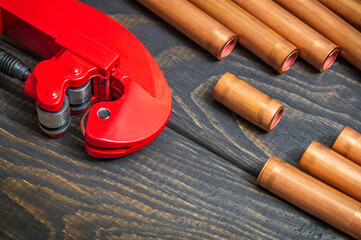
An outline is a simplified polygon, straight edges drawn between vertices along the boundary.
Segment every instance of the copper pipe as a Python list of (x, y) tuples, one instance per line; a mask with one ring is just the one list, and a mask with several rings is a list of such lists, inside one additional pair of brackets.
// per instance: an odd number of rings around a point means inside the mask
[(264, 23), (279, 34), (296, 46), (299, 50), (300, 57), (322, 72), (331, 66), (337, 56), (339, 51), (336, 45), (308, 26), (300, 20), (275, 3), (271, 0), (232, 0), (237, 4), (244, 9)]
[(241, 44), (256, 55), (273, 68), (280, 73), (284, 72), (289, 69), (297, 57), (298, 53), (295, 46), (290, 43), (240, 7), (235, 4), (230, 0), (188, 0), (223, 24), (237, 34), (239, 43)]
[(303, 155), (299, 164), (300, 168), (333, 187), (337, 189), (351, 197), (355, 198), (356, 200), (361, 201), (361, 166), (360, 166), (332, 150), (315, 141), (314, 140), (308, 148)]
[(339, 153), (357, 164), (361, 166), (361, 134), (355, 130), (349, 127), (346, 127), (340, 134), (336, 140), (332, 148), (335, 151)]
[(258, 177), (257, 183), (280, 197), (311, 214), (359, 240), (361, 237), (361, 203), (312, 177), (276, 157), (272, 156), (266, 163)]
[(275, 127), (281, 118), (284, 110), (283, 106), (280, 103), (266, 95), (232, 74), (228, 72), (221, 77), (215, 87), (213, 93), (213, 98), (241, 116), (264, 130), (269, 131)]
[(354, 28), (326, 7), (316, 0), (273, 0), (283, 6), (299, 18), (329, 39), (338, 45), (341, 49), (340, 54), (348, 61), (356, 67), (361, 70), (361, 33)]
[(361, 1), (359, 0), (317, 0), (337, 14), (356, 28), (360, 31), (361, 29)]
[(136, 0), (177, 29), (219, 59), (222, 59), (228, 55), (233, 49), (237, 41), (237, 36), (233, 32), (186, 0)]

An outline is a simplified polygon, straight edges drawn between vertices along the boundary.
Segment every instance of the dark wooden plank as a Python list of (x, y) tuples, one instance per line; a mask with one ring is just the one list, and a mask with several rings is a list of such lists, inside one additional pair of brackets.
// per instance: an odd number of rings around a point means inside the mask
[(260, 238), (265, 239), (344, 238), (339, 233), (300, 211), (265, 193), (255, 185), (254, 177), (168, 128), (149, 146), (129, 156), (110, 161), (100, 161), (91, 158), (78, 148), (83, 138), (73, 127), (60, 139), (50, 139), (39, 132), (35, 122), (22, 123), (30, 114), (12, 111), (6, 116), (0, 115), (0, 210), (1, 214), (0, 231), (4, 239), (104, 239), (108, 238), (133, 239), (149, 238), (153, 239), (253, 239)]

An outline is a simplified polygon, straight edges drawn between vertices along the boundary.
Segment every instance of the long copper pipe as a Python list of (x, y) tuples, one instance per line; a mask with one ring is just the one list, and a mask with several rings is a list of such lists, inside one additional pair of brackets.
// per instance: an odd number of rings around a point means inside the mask
[(321, 180), (351, 197), (355, 198), (356, 200), (361, 201), (361, 166), (360, 166), (332, 150), (315, 141), (307, 148), (301, 159), (299, 164), (300, 168), (311, 174), (313, 176)]
[(340, 134), (336, 140), (332, 148), (335, 151), (361, 166), (361, 133), (360, 133), (353, 129), (349, 127), (346, 127)]
[(281, 118), (284, 110), (283, 106), (278, 102), (250, 85), (233, 74), (228, 72), (221, 77), (215, 87), (213, 93), (213, 98), (241, 116), (266, 131), (271, 131), (277, 124)]
[(359, 30), (361, 30), (361, 1), (359, 0), (317, 0), (319, 1), (324, 5), (326, 6), (334, 12), (336, 13), (352, 25)]
[(327, 39), (297, 18), (275, 3), (271, 0), (232, 0), (237, 4), (271, 28), (286, 39), (295, 45), (299, 50), (300, 57), (301, 57), (320, 71), (323, 71), (330, 67), (336, 58), (339, 51), (336, 45)]
[(266, 163), (258, 177), (258, 183), (262, 186), (280, 197), (311, 214), (350, 235), (361, 240), (361, 203), (312, 177), (287, 163), (273, 156)]
[(237, 41), (237, 36), (233, 32), (186, 0), (136, 0), (187, 36), (219, 59), (226, 57), (233, 49)]
[(273, 0), (284, 7), (329, 39), (338, 45), (341, 49), (340, 54), (348, 61), (356, 67), (361, 70), (361, 33), (354, 28), (322, 4), (316, 0)]
[(188, 0), (191, 2), (226, 26), (238, 35), (238, 42), (252, 52), (277, 71), (281, 73), (289, 69), (295, 60), (298, 54), (296, 47), (283, 38), (247, 12), (235, 4), (230, 0)]

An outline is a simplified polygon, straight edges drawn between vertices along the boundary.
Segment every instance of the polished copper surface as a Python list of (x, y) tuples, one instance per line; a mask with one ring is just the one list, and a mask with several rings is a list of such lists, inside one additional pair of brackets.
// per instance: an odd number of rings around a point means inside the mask
[(341, 49), (340, 54), (348, 61), (356, 67), (361, 70), (361, 33), (325, 6), (316, 0), (273, 0), (291, 12), (299, 18), (319, 32), (339, 46)]
[(349, 127), (346, 127), (340, 134), (336, 140), (332, 148), (335, 151), (361, 166), (361, 133), (360, 133), (353, 129)]
[(136, 0), (153, 12), (201, 46), (212, 54), (218, 59), (222, 59), (230, 53), (234, 47), (237, 41), (237, 36), (233, 32), (186, 0)]
[(300, 57), (322, 72), (331, 66), (337, 56), (339, 51), (336, 45), (311, 28), (271, 0), (232, 0), (238, 5), (247, 11), (296, 46), (299, 50)]
[(219, 80), (214, 89), (213, 94), (213, 98), (241, 116), (266, 131), (272, 130), (277, 124), (281, 118), (284, 108), (280, 103), (266, 95), (231, 73), (225, 73)]
[(358, 239), (361, 239), (361, 203), (314, 178), (276, 157), (272, 156), (266, 163), (258, 177), (258, 184), (280, 197), (300, 208), (346, 233)]
[(307, 148), (300, 161), (299, 167), (309, 173), (313, 176), (321, 180), (329, 185), (354, 198), (359, 201), (361, 201), (361, 166), (360, 166), (332, 150), (315, 141)]
[(254, 17), (231, 1), (232, 0), (188, 0), (223, 24), (238, 35), (238, 42), (256, 55), (273, 68), (280, 73), (284, 72), (289, 69), (297, 57), (298, 53), (295, 46), (290, 43)]
[(327, 7), (344, 19), (353, 26), (360, 31), (361, 29), (361, 1), (359, 0), (317, 0)]

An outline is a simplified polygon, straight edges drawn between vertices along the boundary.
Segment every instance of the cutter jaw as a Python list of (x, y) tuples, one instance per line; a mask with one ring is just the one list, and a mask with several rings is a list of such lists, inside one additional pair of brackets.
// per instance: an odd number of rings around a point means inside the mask
[[(164, 128), (170, 116), (172, 105), (172, 100), (169, 86), (154, 59), (140, 42), (122, 26), (108, 16), (89, 6), (74, 0), (60, 0), (56, 1), (40, 0), (0, 0), (0, 13), (3, 21), (0, 25), (2, 33), (23, 45), (46, 59), (37, 65), (25, 84), (24, 91), (37, 102), (39, 109), (52, 113), (64, 108), (64, 104), (68, 88), (80, 88), (91, 82), (90, 110), (85, 130), (85, 145), (87, 153), (98, 158), (111, 158), (126, 155), (143, 147), (152, 141)], [(78, 91), (72, 91), (73, 96)]]

